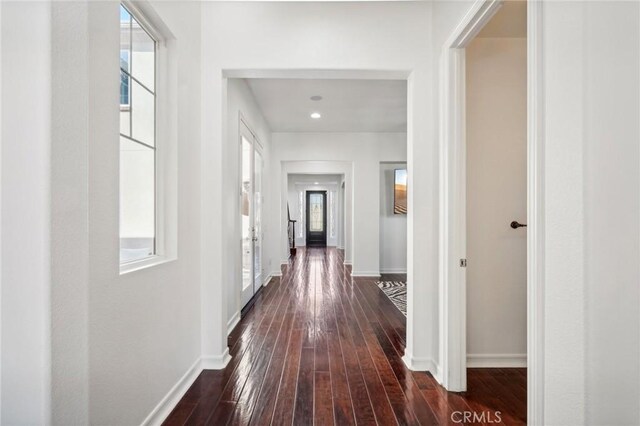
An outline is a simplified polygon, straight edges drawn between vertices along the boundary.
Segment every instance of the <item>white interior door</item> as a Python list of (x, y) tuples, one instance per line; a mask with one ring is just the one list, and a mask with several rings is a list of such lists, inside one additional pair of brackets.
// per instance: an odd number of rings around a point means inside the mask
[(248, 129), (242, 126), (241, 135), (241, 201), (240, 212), (241, 216), (242, 266), (242, 285), (241, 298), (242, 306), (247, 304), (262, 284), (262, 175), (263, 159), (257, 141)]

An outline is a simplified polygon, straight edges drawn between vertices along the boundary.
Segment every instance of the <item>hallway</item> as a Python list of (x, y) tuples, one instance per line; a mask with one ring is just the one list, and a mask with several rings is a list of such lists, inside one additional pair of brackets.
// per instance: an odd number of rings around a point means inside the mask
[[(258, 299), (229, 337), (231, 360), (223, 371), (204, 370), (166, 421), (165, 425), (204, 424), (220, 425), (227, 424), (340, 424), (448, 424), (454, 412), (473, 411), (488, 416), (475, 424), (500, 423), (494, 414), (497, 409), (503, 424), (524, 424), (526, 409), (526, 369), (469, 369), (469, 391), (464, 394), (447, 393), (428, 373), (408, 371), (401, 359), (405, 343), (405, 318), (375, 285), (375, 279), (351, 279), (348, 268), (343, 267), (343, 252), (332, 248), (301, 249), (279, 279), (275, 279), (257, 295)], [(454, 415), (454, 420), (463, 419), (460, 413)]]

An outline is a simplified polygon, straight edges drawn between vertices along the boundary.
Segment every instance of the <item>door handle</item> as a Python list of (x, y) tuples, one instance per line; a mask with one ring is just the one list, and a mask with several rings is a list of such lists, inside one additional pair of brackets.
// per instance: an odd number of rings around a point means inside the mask
[(527, 227), (527, 224), (520, 224), (520, 223), (516, 221), (512, 221), (510, 224), (510, 227), (514, 229), (517, 229), (521, 227)]

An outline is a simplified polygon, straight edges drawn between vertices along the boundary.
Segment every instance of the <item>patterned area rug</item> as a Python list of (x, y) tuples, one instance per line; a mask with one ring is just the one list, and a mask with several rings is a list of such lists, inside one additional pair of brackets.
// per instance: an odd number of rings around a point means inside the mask
[(406, 299), (407, 297), (406, 282), (394, 281), (380, 281), (376, 283), (377, 285), (400, 311), (404, 315), (406, 316)]

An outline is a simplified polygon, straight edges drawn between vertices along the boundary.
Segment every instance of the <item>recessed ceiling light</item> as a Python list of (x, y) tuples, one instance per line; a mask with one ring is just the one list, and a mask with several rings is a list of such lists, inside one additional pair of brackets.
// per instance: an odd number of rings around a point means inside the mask
[(315, 95), (310, 97), (310, 99), (313, 101), (319, 101), (323, 99), (323, 97), (319, 95)]
[(310, 114), (310, 117), (313, 119), (319, 119), (321, 118), (321, 114), (318, 112), (314, 112)]
[(318, 182), (314, 182), (314, 185), (318, 185), (320, 183)]

